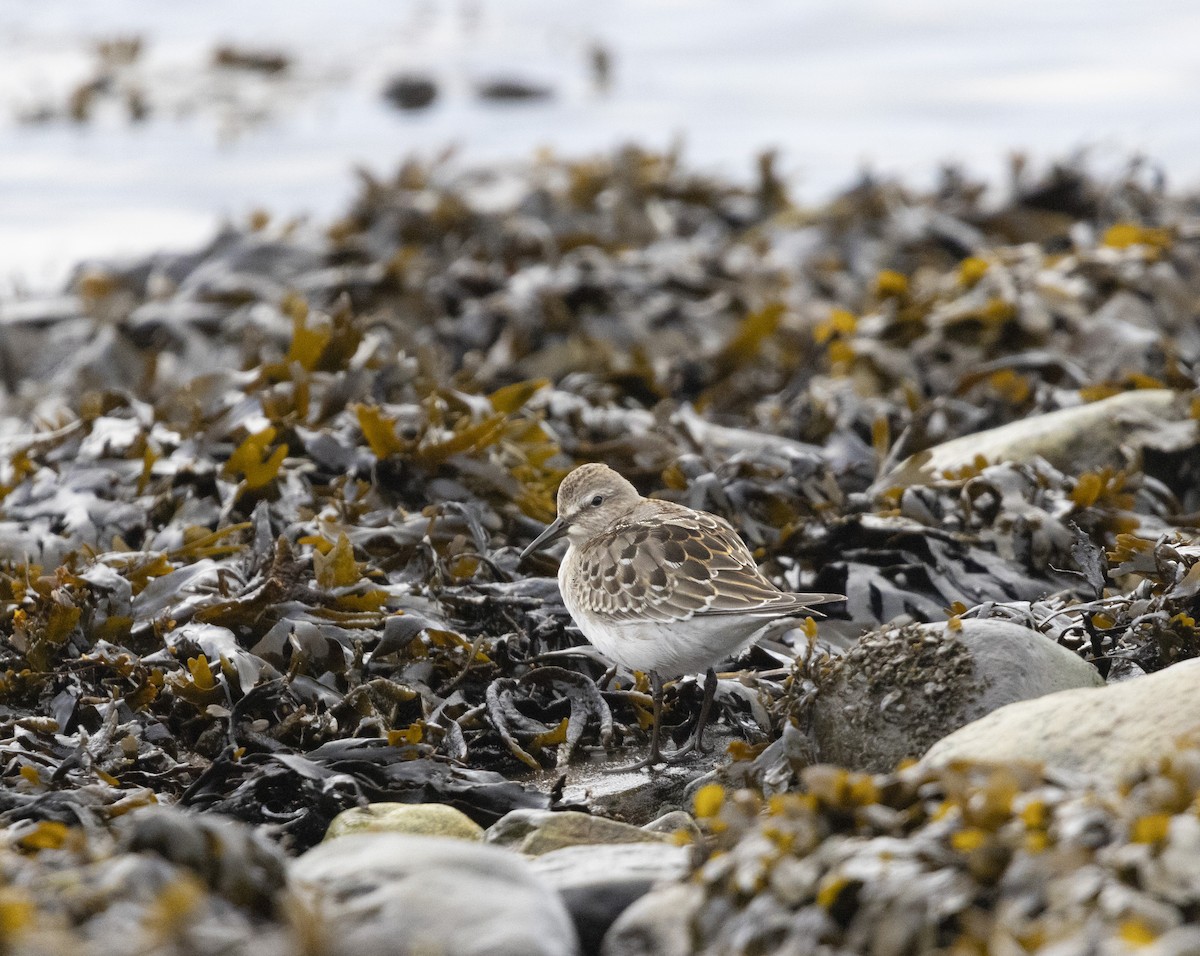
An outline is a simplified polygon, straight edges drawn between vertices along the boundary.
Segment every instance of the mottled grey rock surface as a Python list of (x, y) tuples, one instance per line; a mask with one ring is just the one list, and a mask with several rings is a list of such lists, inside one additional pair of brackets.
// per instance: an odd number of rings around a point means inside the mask
[(902, 759), (920, 757), (936, 740), (1004, 705), (1069, 688), (1092, 687), (1104, 683), (1094, 667), (1034, 630), (999, 620), (963, 620), (958, 630), (942, 623), (896, 628), (868, 634), (842, 658), (835, 659), (818, 681), (820, 690), (813, 709), (813, 733), (818, 759), (855, 769), (882, 772), (893, 769)]

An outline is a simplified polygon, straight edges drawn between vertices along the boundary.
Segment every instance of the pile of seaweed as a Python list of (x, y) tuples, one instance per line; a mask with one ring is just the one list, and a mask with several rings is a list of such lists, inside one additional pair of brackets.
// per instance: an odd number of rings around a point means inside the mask
[[(48, 823), (101, 827), (132, 808), (159, 801), (223, 812), (257, 824), (293, 850), (314, 844), (336, 812), (374, 798), (451, 803), (484, 824), (519, 806), (546, 806), (554, 796), (520, 782), (535, 772), (645, 742), (650, 710), (645, 676), (620, 673), (609, 683), (561, 606), (553, 557), (517, 558), (553, 514), (556, 484), (577, 462), (605, 461), (643, 490), (729, 518), (780, 586), (847, 593), (846, 607), (798, 634), (852, 637), (883, 621), (932, 621), (963, 614), (1017, 617), (1101, 664), (1149, 671), (1198, 654), (1200, 444), (1200, 206), (1139, 166), (1105, 182), (1070, 162), (1039, 176), (1017, 162), (1004, 200), (954, 170), (929, 194), (867, 178), (820, 210), (797, 207), (766, 156), (749, 187), (697, 174), (676, 157), (629, 149), (583, 162), (542, 159), (516, 171), (466, 171), (444, 161), (406, 163), (390, 182), (365, 178), (354, 208), (324, 231), (258, 218), (196, 252), (80, 269), (62, 297), (6, 303), (0, 312), (0, 361), (6, 390), (0, 422), (0, 678), (1, 822), (37, 832)], [(751, 742), (776, 738), (787, 706), (758, 706), (751, 695), (723, 701), (723, 719)], [(757, 695), (776, 702), (796, 676), (765, 651), (749, 653)], [(669, 695), (669, 725), (681, 729), (700, 702), (694, 682), (680, 681)]]
[(806, 768), (800, 789), (764, 801), (745, 789), (729, 796), (716, 784), (701, 788), (695, 805), (713, 841), (712, 853), (693, 881), (664, 891), (637, 926), (652, 942), (630, 952), (654, 952), (653, 943), (686, 938), (688, 951), (698, 953), (1079, 951), (1125, 952), (1155, 943), (1155, 952), (1186, 953), (1196, 947), (1196, 850), (1200, 837), (1195, 796), (1200, 782), (1200, 751), (1183, 749), (1152, 770), (1130, 775), (1111, 793), (1070, 787), (1029, 767), (964, 766), (932, 773), (917, 767), (874, 777), (824, 765)]

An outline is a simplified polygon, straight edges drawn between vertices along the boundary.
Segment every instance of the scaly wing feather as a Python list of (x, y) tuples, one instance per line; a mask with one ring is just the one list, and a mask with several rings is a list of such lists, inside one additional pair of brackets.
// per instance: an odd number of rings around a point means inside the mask
[(655, 502), (654, 521), (636, 513), (589, 542), (579, 556), (579, 575), (587, 584), (582, 599), (588, 612), (616, 623), (685, 621), (700, 615), (746, 615), (767, 617), (812, 613), (809, 606), (843, 599), (838, 595), (816, 593), (796, 594), (780, 591), (760, 573), (751, 555), (733, 528), (718, 516)]

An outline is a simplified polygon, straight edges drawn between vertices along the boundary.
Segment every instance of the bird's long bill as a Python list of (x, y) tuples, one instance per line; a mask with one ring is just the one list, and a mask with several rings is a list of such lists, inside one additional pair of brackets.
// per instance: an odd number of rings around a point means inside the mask
[(520, 560), (524, 560), (531, 553), (565, 535), (567, 531), (567, 524), (559, 516), (536, 538), (521, 553)]

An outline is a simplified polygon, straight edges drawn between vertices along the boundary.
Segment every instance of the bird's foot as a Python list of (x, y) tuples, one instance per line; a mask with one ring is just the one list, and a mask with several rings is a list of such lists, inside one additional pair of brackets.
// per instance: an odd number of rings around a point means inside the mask
[(609, 768), (605, 768), (603, 772), (608, 773), (634, 772), (663, 764), (669, 765), (683, 762), (685, 758), (694, 753), (703, 754), (708, 754), (712, 752), (712, 746), (704, 744), (702, 734), (693, 733), (685, 744), (672, 751), (667, 751), (654, 744), (646, 757), (632, 764)]
[(629, 773), (644, 770), (668, 762), (668, 757), (657, 748), (653, 748), (651, 752), (644, 758), (631, 764), (614, 767), (607, 767), (603, 769), (603, 773)]
[(681, 763), (684, 758), (693, 753), (708, 754), (712, 752), (712, 746), (704, 744), (700, 734), (693, 734), (685, 744), (673, 751), (662, 753), (662, 760), (667, 763)]

